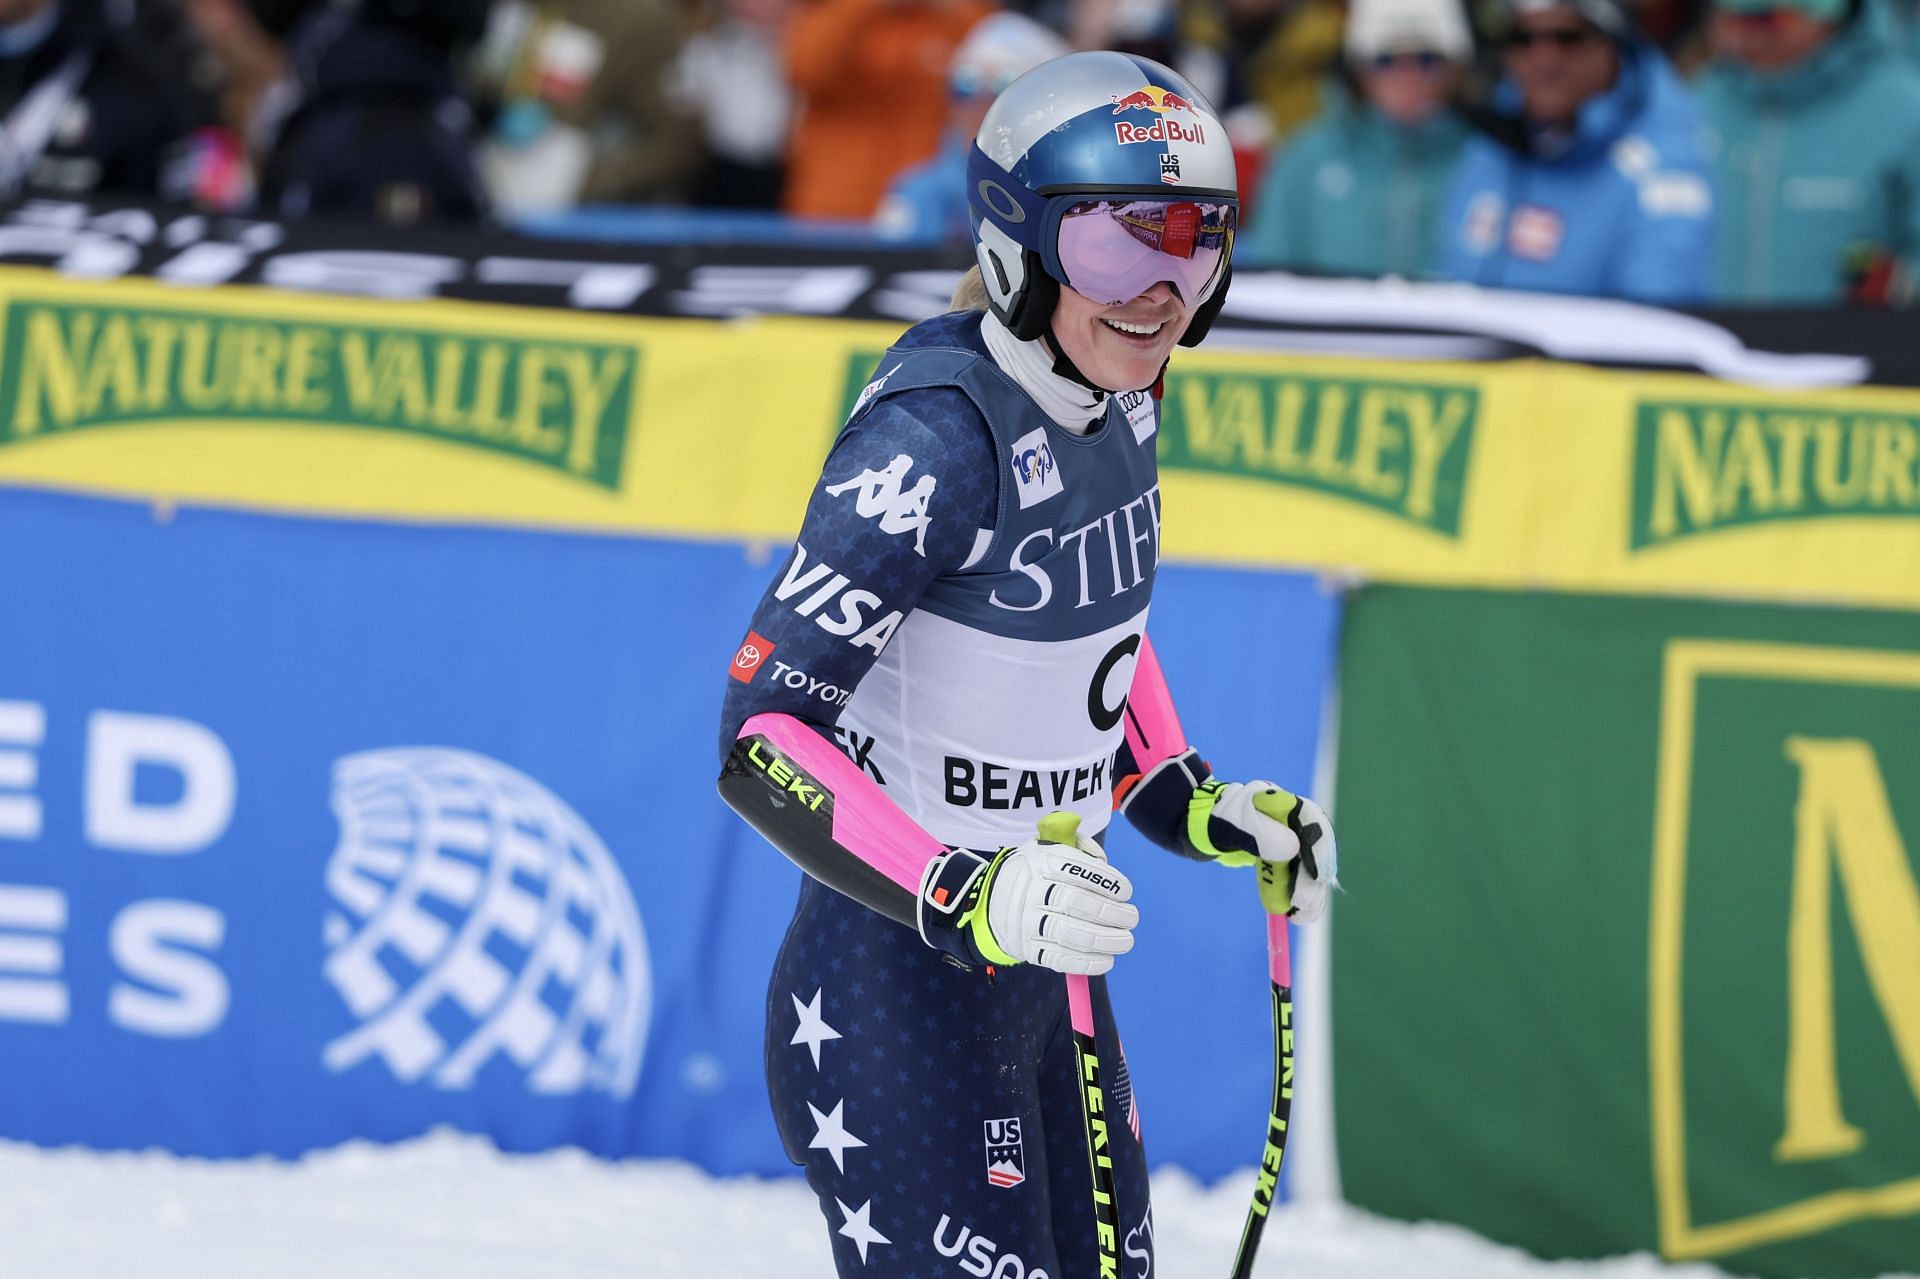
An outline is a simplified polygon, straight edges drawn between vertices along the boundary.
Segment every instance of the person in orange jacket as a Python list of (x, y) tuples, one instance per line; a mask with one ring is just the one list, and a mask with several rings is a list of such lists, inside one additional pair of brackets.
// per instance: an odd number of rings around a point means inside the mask
[(948, 111), (947, 66), (968, 29), (996, 8), (989, 0), (812, 0), (795, 13), (786, 32), (786, 65), (799, 104), (790, 146), (788, 181), (783, 202), (787, 212), (801, 217), (869, 219), (896, 174), (933, 155), (940, 147)]

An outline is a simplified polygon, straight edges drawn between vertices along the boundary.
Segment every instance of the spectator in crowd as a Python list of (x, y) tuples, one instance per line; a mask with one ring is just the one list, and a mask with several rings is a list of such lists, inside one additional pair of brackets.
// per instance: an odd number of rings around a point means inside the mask
[(1238, 153), (1251, 150), (1255, 155), (1313, 119), (1321, 109), (1323, 85), (1341, 59), (1344, 18), (1342, 0), (1181, 0), (1180, 48), (1175, 62), (1218, 107)]
[(688, 38), (675, 69), (676, 96), (699, 122), (702, 152), (691, 200), (698, 206), (743, 209), (777, 209), (786, 178), (785, 154), (792, 120), (792, 93), (783, 64), (780, 35), (791, 8), (791, 0), (719, 0), (719, 17)]
[(1504, 55), (1508, 77), (1497, 88), (1481, 134), (1468, 142), (1444, 214), (1443, 275), (1487, 286), (1679, 303), (1702, 299), (1710, 288), (1714, 243), (1711, 185), (1698, 140), (1702, 125), (1697, 107), (1659, 51), (1636, 35), (1619, 0), (1508, 0), (1511, 22)]
[(1672, 64), (1684, 75), (1688, 75), (1706, 59), (1708, 51), (1706, 20), (1711, 0), (1632, 0), (1632, 14), (1641, 33), (1664, 52)]
[(68, 196), (117, 193), (184, 201), (197, 197), (203, 146), (196, 134), (207, 114), (180, 86), (168, 82), (132, 50), (98, 0), (0, 0), (0, 200), (31, 191)]
[[(482, 169), (495, 205), (505, 213), (554, 212), (580, 203), (655, 203), (685, 198), (698, 155), (695, 121), (671, 94), (671, 72), (683, 38), (680, 0), (504, 0), (492, 9), (473, 69), (497, 105), (491, 132), (482, 151)], [(754, 85), (736, 84), (736, 95), (751, 96)]]
[(309, 216), (374, 221), (397, 226), (474, 223), (485, 215), (487, 204), (475, 162), (473, 117), (456, 84), (456, 58), (480, 33), (485, 14), (473, 0), (362, 0), (361, 4), (314, 11), (294, 32), (287, 51), (295, 82), (290, 111), (273, 132), (272, 150), (262, 172), (261, 203), (266, 212), (291, 219)]
[(995, 8), (988, 0), (805, 0), (787, 25), (786, 66), (800, 102), (791, 145), (784, 208), (801, 217), (869, 219), (897, 173), (937, 153), (946, 124), (946, 68), (968, 30)]
[(1872, 0), (1719, 0), (1714, 26), (1719, 54), (1697, 86), (1706, 118), (1722, 227), (1715, 297), (1731, 302), (1823, 305), (1849, 296), (1882, 302), (1901, 291), (1900, 279), (1920, 261), (1920, 71), (1894, 47), (1891, 25)]
[(1353, 89), (1331, 88), (1321, 115), (1283, 144), (1262, 183), (1237, 254), (1252, 265), (1274, 266), (1329, 275), (1418, 277), (1430, 274), (1435, 264), (1441, 206), (1468, 130), (1451, 101), (1473, 52), (1471, 33), (1458, 0), (1352, 0), (1344, 46)]
[(874, 218), (877, 231), (889, 239), (967, 244), (971, 237), (966, 198), (967, 156), (987, 110), (1001, 91), (1028, 70), (1071, 51), (1063, 38), (1041, 24), (1013, 12), (989, 15), (967, 34), (949, 68), (950, 103), (946, 142), (938, 156), (899, 175)]
[(222, 122), (242, 136), (247, 136), (263, 110), (263, 102), (287, 74), (284, 40), (289, 28), (275, 29), (269, 25), (270, 15), (245, 0), (186, 0), (185, 12), (207, 68), (189, 72), (208, 86), (218, 99)]
[(1029, 8), (1016, 2), (1009, 7), (1026, 10), (1025, 14), (1061, 33), (1073, 48), (1082, 50), (1105, 49), (1134, 54), (1167, 64), (1178, 55), (1181, 19), (1178, 0), (1070, 0), (1061, 6), (1047, 4)]

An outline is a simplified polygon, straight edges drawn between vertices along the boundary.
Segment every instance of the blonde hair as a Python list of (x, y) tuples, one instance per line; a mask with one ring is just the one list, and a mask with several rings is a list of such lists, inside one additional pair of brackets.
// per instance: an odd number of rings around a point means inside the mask
[(960, 280), (949, 303), (949, 311), (984, 311), (990, 309), (990, 302), (981, 267), (976, 263)]

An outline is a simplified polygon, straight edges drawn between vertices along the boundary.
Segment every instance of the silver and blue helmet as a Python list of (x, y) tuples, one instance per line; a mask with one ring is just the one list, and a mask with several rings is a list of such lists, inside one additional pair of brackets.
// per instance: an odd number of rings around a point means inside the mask
[[(1022, 340), (1045, 333), (1062, 283), (1093, 296), (1062, 257), (1062, 221), (1099, 208), (1156, 251), (1188, 261), (1200, 245), (1210, 268), (1198, 278), (1171, 269), (1165, 274), (1186, 301), (1199, 307), (1181, 342), (1193, 346), (1204, 337), (1226, 296), (1239, 205), (1235, 159), (1224, 127), (1211, 105), (1189, 82), (1165, 65), (1135, 55), (1100, 51), (1071, 54), (1045, 63), (1011, 83), (988, 110), (969, 152), (967, 186), (974, 245), (992, 310)], [(1124, 279), (1141, 279), (1139, 268)]]

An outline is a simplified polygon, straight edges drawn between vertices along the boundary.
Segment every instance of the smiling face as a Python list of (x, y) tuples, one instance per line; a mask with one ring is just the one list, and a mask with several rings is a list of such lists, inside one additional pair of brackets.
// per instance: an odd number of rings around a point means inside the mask
[(1052, 333), (1061, 351), (1094, 385), (1116, 392), (1139, 390), (1152, 386), (1197, 308), (1182, 301), (1170, 283), (1162, 281), (1129, 301), (1111, 306), (1095, 302), (1063, 284), (1053, 318)]

